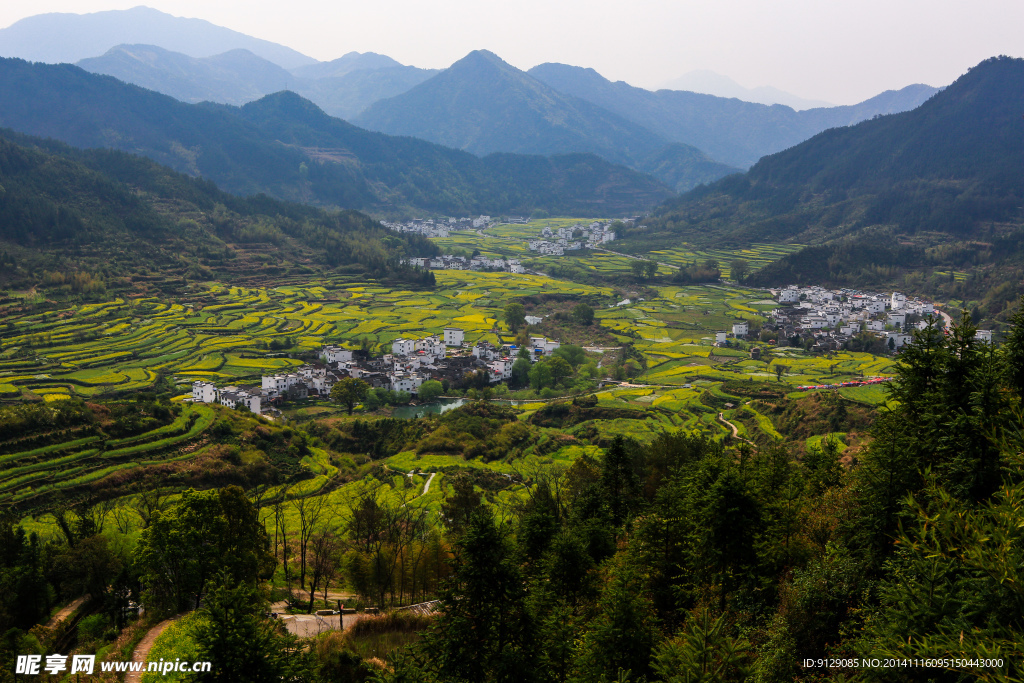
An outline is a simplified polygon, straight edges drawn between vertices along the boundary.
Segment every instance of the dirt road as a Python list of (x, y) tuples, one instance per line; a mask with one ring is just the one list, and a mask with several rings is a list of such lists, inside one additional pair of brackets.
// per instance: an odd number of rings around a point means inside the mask
[(49, 621), (46, 625), (46, 628), (53, 629), (66, 620), (83, 604), (89, 599), (89, 596), (83, 596), (73, 601), (56, 613)]
[[(162, 621), (152, 628), (151, 628), (137, 645), (133, 652), (131, 661), (136, 662), (145, 662), (149, 653), (158, 637), (162, 634), (164, 630), (181, 617), (176, 617)], [(126, 674), (124, 679), (125, 683), (139, 683), (142, 679), (142, 672), (131, 671)]]

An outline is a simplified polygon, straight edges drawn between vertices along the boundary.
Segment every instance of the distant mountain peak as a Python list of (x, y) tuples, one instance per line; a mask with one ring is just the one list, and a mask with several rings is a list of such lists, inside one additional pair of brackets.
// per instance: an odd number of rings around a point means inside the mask
[(243, 47), (264, 59), (284, 68), (293, 68), (317, 62), (311, 58), (285, 46), (260, 39), (196, 18), (177, 17), (146, 6), (137, 6), (126, 10), (110, 10), (86, 14), (64, 13), (48, 13), (25, 18), (0, 31), (0, 56), (17, 57), (31, 61), (50, 63), (72, 63), (106, 53), (111, 47), (123, 44), (140, 44), (153, 45), (196, 58), (207, 57)]
[(736, 170), (709, 158), (701, 151), (685, 144), (671, 145), (667, 139), (617, 114), (585, 100), (565, 94), (508, 63), (489, 50), (474, 50), (434, 77), (400, 95), (374, 103), (353, 121), (358, 125), (395, 135), (417, 137), (484, 156), (497, 152), (546, 155), (580, 153), (594, 154), (652, 175), (673, 188), (684, 189), (721, 177)]
[(480, 66), (487, 67), (493, 67), (511, 73), (520, 71), (506, 62), (493, 52), (485, 49), (478, 49), (470, 52), (462, 58), (452, 64), (448, 69), (448, 71)]
[(388, 56), (372, 52), (361, 53), (356, 51), (351, 51), (334, 60), (302, 66), (292, 69), (292, 73), (299, 77), (311, 79), (328, 78), (337, 78), (358, 70), (376, 70), (388, 68), (402, 68), (404, 65)]

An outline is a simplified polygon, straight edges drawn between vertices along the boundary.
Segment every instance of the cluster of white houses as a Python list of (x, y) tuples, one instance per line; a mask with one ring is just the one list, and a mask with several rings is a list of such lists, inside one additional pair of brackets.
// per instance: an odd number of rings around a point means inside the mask
[(430, 258), (426, 257), (416, 257), (404, 259), (404, 263), (433, 270), (461, 270), (498, 271), (516, 273), (524, 273), (525, 269), (517, 259), (491, 258), (480, 255), (469, 258), (460, 256), (447, 255)]
[(448, 238), (452, 230), (470, 230), (486, 228), (492, 221), (490, 216), (481, 215), (475, 218), (460, 218), (446, 217), (438, 219), (415, 219), (401, 223), (381, 221), (382, 225), (397, 232), (402, 232), (420, 234), (429, 238)]
[[(251, 412), (260, 413), (261, 409), (285, 399), (305, 399), (311, 395), (328, 396), (335, 383), (346, 377), (362, 379), (372, 387), (416, 394), (423, 382), (433, 379), (458, 385), (468, 373), (485, 371), (491, 384), (509, 379), (517, 351), (514, 345), (496, 346), (486, 341), (480, 341), (470, 348), (465, 342), (465, 331), (459, 328), (445, 328), (443, 334), (417, 339), (398, 338), (392, 342), (391, 353), (374, 360), (357, 351), (336, 346), (323, 346), (320, 353), (320, 361), (302, 366), (293, 373), (263, 376), (260, 387), (217, 387), (212, 383), (197, 381), (193, 383), (192, 398), (193, 402), (218, 403), (234, 408), (244, 404)], [(559, 342), (532, 336), (529, 346), (530, 357), (534, 362), (558, 349)]]
[(527, 242), (529, 249), (544, 255), (564, 255), (565, 251), (587, 248), (593, 248), (614, 240), (616, 236), (609, 223), (603, 222), (593, 222), (588, 225), (580, 224), (569, 227), (562, 227), (555, 229), (544, 227), (541, 232), (541, 239), (531, 240)]
[[(928, 323), (928, 318), (937, 314), (932, 303), (897, 292), (884, 294), (847, 289), (834, 290), (821, 287), (806, 287), (790, 286), (783, 289), (771, 290), (780, 306), (771, 312), (768, 327), (773, 330), (780, 345), (787, 345), (791, 339), (800, 338), (802, 343), (813, 339), (813, 348), (820, 350), (837, 350), (843, 348), (852, 337), (862, 332), (868, 332), (883, 340), (890, 349), (897, 350), (912, 341), (911, 329), (923, 329)], [(745, 321), (737, 321), (732, 327), (732, 335), (738, 339), (747, 336), (749, 328)], [(727, 343), (728, 332), (717, 332), (716, 343)], [(979, 330), (978, 339), (991, 341), (991, 331)]]

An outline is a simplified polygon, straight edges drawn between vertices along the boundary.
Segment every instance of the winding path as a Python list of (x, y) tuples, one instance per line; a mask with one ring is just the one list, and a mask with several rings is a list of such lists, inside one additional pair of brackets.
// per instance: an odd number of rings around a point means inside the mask
[(724, 413), (720, 412), (718, 416), (718, 420), (732, 429), (732, 438), (742, 440), (752, 445), (754, 445), (752, 441), (743, 437), (738, 437), (738, 429), (733, 423), (729, 421), (724, 418)]
[(432, 472), (425, 485), (420, 497), (425, 496), (428, 492), (432, 481), (436, 475), (436, 472)]
[[(148, 657), (149, 653), (158, 637), (173, 623), (180, 618), (180, 615), (166, 620), (159, 623), (148, 631), (144, 637), (140, 640), (132, 654), (131, 661), (145, 663)], [(125, 674), (124, 683), (139, 683), (142, 679), (143, 671), (130, 671)]]

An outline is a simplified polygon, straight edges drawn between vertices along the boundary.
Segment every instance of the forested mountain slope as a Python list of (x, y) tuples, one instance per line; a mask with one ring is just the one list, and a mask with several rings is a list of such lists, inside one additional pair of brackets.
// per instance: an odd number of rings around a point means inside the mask
[[(30, 64), (20, 60), (0, 59), (0, 125), (33, 135), (54, 138), (82, 148), (109, 147), (147, 156), (184, 173), (205, 177), (231, 193), (245, 195), (263, 192), (282, 199), (322, 205), (394, 213), (426, 210), (450, 214), (528, 212), (535, 209), (577, 215), (620, 215), (650, 208), (672, 194), (669, 190), (649, 177), (591, 156), (502, 158), (489, 160), (422, 141), (373, 133), (329, 117), (295, 95), (285, 94), (267, 101), (287, 100), (296, 106), (277, 109), (275, 115), (251, 116), (261, 105), (255, 103), (249, 113), (224, 105), (193, 105), (69, 65)], [(311, 115), (321, 129), (317, 137), (279, 139), (262, 126), (308, 129)], [(296, 120), (279, 119), (295, 114)]]
[(414, 235), (396, 235), (365, 215), (352, 211), (334, 212), (278, 201), (265, 196), (243, 199), (218, 190), (211, 182), (182, 175), (144, 158), (110, 150), (77, 150), (53, 141), (45, 141), (0, 130), (0, 239), (2, 286), (30, 287), (41, 278), (49, 283), (64, 282), (74, 291), (92, 291), (131, 281), (132, 277), (154, 275), (169, 287), (184, 284), (183, 280), (242, 280), (259, 273), (263, 276), (341, 267), (351, 271), (382, 276), (414, 277), (396, 264), (401, 256), (435, 253), (436, 249), (429, 241)]

